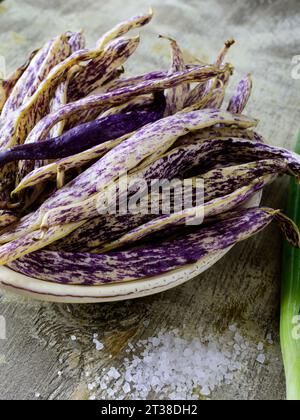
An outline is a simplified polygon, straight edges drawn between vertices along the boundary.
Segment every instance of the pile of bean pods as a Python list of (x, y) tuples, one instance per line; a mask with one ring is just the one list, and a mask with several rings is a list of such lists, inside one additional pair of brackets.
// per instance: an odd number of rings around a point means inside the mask
[[(125, 76), (123, 66), (139, 45), (140, 37), (125, 38), (130, 31), (149, 24), (154, 14), (150, 12), (119, 24), (102, 36), (92, 48), (86, 48), (83, 32), (67, 32), (51, 40), (30, 55), (29, 59), (6, 80), (0, 80), (0, 228), (0, 263), (26, 275), (43, 280), (71, 284), (91, 285), (135, 280), (162, 274), (202, 260), (210, 254), (227, 248), (259, 232), (273, 221), (277, 222), (291, 244), (300, 247), (300, 235), (296, 225), (279, 211), (263, 207), (245, 208), (243, 204), (283, 173), (300, 178), (300, 157), (287, 150), (268, 146), (256, 131), (258, 120), (242, 115), (252, 91), (252, 79), (249, 75), (240, 81), (229, 103), (225, 103), (226, 90), (234, 70), (232, 65), (226, 63), (225, 58), (234, 41), (227, 41), (212, 64), (187, 62), (181, 49), (175, 40), (166, 37), (160, 42), (169, 42), (171, 50), (171, 68), (131, 77)], [(120, 214), (99, 214), (98, 205), (106, 188), (119, 185), (124, 176), (131, 178), (142, 177), (149, 183), (155, 179), (179, 179), (194, 182), (201, 177), (205, 185), (203, 210), (204, 222), (191, 227), (187, 222), (194, 218), (198, 209), (194, 206), (165, 214)], [(157, 204), (161, 204), (161, 196), (157, 195)]]

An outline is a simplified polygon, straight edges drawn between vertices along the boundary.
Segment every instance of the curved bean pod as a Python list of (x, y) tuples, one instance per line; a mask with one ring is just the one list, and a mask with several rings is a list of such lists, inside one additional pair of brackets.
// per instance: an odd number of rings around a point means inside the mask
[(0, 80), (0, 115), (3, 108), (7, 100), (8, 99), (17, 83), (24, 73), (28, 68), (30, 64), (33, 59), (37, 54), (39, 50), (37, 49), (31, 53), (27, 61), (13, 72), (6, 80)]
[(234, 113), (239, 114), (243, 113), (244, 109), (245, 109), (250, 98), (252, 92), (253, 84), (251, 75), (248, 75), (248, 76), (240, 81), (237, 87), (236, 91), (230, 100), (228, 107), (228, 111)]
[[(169, 89), (165, 92), (166, 100), (166, 107), (165, 116), (169, 116), (179, 111), (184, 107), (184, 103), (188, 94), (189, 88), (189, 84), (183, 84), (171, 89)], [(184, 58), (183, 53), (176, 41), (170, 38), (160, 36), (160, 38), (165, 38), (170, 42), (171, 48), (171, 64), (169, 74), (186, 70), (186, 66)]]
[(68, 284), (78, 284), (90, 286), (99, 284), (125, 282), (159, 275), (202, 260), (212, 253), (225, 249), (258, 233), (265, 228), (275, 219), (279, 212), (268, 208), (256, 208), (248, 210), (243, 210), (227, 214), (227, 218), (208, 227), (184, 232), (171, 241), (166, 240), (158, 245), (146, 245), (136, 249), (97, 255), (81, 253), (75, 254), (40, 251), (26, 256), (9, 264), (10, 268), (29, 276), (47, 281)]

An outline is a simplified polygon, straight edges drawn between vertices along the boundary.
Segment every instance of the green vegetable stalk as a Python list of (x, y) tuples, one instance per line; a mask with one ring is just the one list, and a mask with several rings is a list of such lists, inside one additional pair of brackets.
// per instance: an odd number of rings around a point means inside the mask
[[(285, 369), (287, 386), (287, 400), (300, 400), (300, 250), (296, 249), (285, 243), (283, 255), (283, 280), (282, 289), (281, 312), (281, 343)], [(287, 214), (292, 218), (299, 227), (300, 225), (300, 187), (297, 180), (292, 179), (290, 186)], [(300, 154), (300, 131), (299, 133), (296, 152)]]

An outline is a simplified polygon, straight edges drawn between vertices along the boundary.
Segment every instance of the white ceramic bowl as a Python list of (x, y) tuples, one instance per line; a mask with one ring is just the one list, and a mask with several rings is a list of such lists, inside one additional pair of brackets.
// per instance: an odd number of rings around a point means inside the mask
[[(169, 273), (154, 277), (130, 282), (104, 285), (98, 286), (85, 286), (65, 285), (48, 282), (32, 278), (18, 273), (6, 267), (0, 267), (0, 288), (17, 294), (44, 301), (68, 303), (86, 303), (109, 302), (118, 301), (143, 297), (159, 293), (178, 286), (194, 278), (205, 271), (210, 268), (222, 258), (232, 247), (224, 250), (212, 253), (196, 264), (190, 265)], [(258, 194), (247, 203), (246, 207), (250, 207), (259, 205), (261, 198), (261, 194)]]

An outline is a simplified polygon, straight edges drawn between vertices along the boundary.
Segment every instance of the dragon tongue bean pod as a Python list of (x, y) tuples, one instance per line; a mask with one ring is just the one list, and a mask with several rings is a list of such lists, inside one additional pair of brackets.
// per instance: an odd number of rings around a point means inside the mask
[(77, 74), (73, 79), (70, 85), (68, 95), (70, 101), (75, 101), (90, 94), (94, 90), (104, 84), (110, 76), (112, 72), (122, 65), (136, 50), (140, 41), (140, 37), (129, 39), (117, 39), (116, 41), (112, 42), (106, 46), (102, 54), (92, 60), (80, 71)]
[(18, 220), (18, 217), (12, 212), (8, 210), (0, 210), (0, 227), (1, 229), (6, 227), (14, 223)]
[(108, 92), (111, 91), (120, 89), (129, 86), (135, 86), (148, 81), (151, 80), (157, 80), (165, 78), (169, 75), (167, 71), (154, 71), (148, 73), (137, 76), (130, 77), (126, 78), (122, 78), (118, 80), (115, 80), (109, 87)]
[(103, 252), (104, 252), (130, 245), (160, 231), (165, 231), (172, 228), (183, 226), (186, 224), (193, 224), (198, 225), (202, 224), (205, 219), (228, 211), (239, 206), (253, 196), (255, 193), (274, 180), (274, 176), (270, 175), (266, 175), (259, 178), (254, 182), (238, 189), (229, 195), (220, 197), (199, 206), (188, 208), (173, 214), (161, 216), (145, 224), (140, 226), (125, 234), (124, 236), (113, 242), (103, 246)]
[(70, 46), (71, 50), (71, 53), (73, 53), (79, 50), (81, 50), (85, 48), (86, 41), (85, 38), (83, 31), (82, 30), (78, 32), (70, 32), (65, 34), (68, 36), (68, 42)]
[(30, 64), (33, 59), (37, 54), (39, 50), (34, 50), (30, 55), (27, 61), (13, 72), (6, 80), (0, 80), (0, 115), (3, 108), (7, 100), (10, 96), (17, 83), (24, 73), (28, 68)]
[[(117, 239), (128, 232), (158, 217), (158, 214), (152, 214), (152, 208), (163, 209), (163, 203), (169, 203), (169, 191), (167, 187), (165, 196), (161, 194), (154, 196), (151, 190), (151, 197), (147, 196), (147, 200), (149, 207), (148, 212), (143, 213), (122, 215), (114, 214), (103, 215), (91, 220), (58, 243), (54, 244), (53, 248), (59, 249), (71, 252), (78, 251), (82, 252), (99, 246)], [(201, 178), (204, 182), (204, 203), (228, 195), (245, 185), (249, 185), (254, 182), (260, 177), (273, 174), (275, 178), (279, 174), (287, 172), (287, 166), (283, 161), (270, 159), (222, 168), (214, 169), (206, 173), (192, 179), (184, 180), (184, 182), (189, 181), (189, 185), (196, 185), (197, 179)], [(185, 202), (186, 204), (195, 202), (197, 191), (195, 186), (191, 191), (185, 192)], [(177, 196), (182, 202), (182, 189), (178, 189), (174, 188), (170, 209), (176, 201)], [(134, 175), (130, 190), (134, 194), (137, 190), (134, 186), (134, 181), (138, 179), (138, 175)], [(151, 177), (148, 170), (148, 176), (145, 180), (150, 181)], [(119, 202), (123, 199), (119, 194), (118, 200)], [(146, 195), (150, 190), (149, 185), (146, 191)], [(143, 191), (139, 190), (139, 196), (140, 197)]]
[(248, 75), (248, 76), (240, 81), (238, 85), (235, 93), (230, 100), (228, 108), (228, 111), (234, 113), (239, 114), (243, 113), (244, 110), (250, 98), (253, 86), (252, 79), (251, 75)]
[[(185, 101), (189, 91), (189, 84), (183, 84), (168, 90), (165, 92), (167, 105), (166, 106), (165, 116), (169, 116), (172, 115), (178, 111), (182, 110)], [(186, 66), (184, 58), (183, 53), (176, 41), (170, 38), (165, 38), (170, 41), (171, 49), (171, 65), (169, 73), (170, 74), (177, 72), (186, 70)], [(165, 37), (159, 36), (163, 39)]]
[(182, 233), (174, 239), (166, 240), (159, 244), (146, 245), (125, 251), (102, 254), (98, 254), (53, 252), (44, 250), (27, 255), (9, 264), (11, 268), (28, 276), (58, 283), (90, 285), (129, 281), (160, 275), (203, 260), (209, 255), (217, 251), (223, 250), (258, 233), (265, 228), (275, 219), (279, 212), (268, 208), (255, 208), (248, 210), (241, 210), (232, 214), (227, 214), (225, 219), (206, 227), (198, 228), (191, 232)]
[(55, 39), (43, 63), (39, 66), (34, 82), (30, 85), (26, 95), (24, 99), (23, 103), (30, 99), (37, 90), (42, 81), (46, 79), (51, 70), (61, 63), (61, 62), (69, 57), (71, 53), (71, 49), (68, 37), (64, 34)]
[(121, 215), (105, 214), (107, 215), (102, 215), (90, 220), (63, 239), (52, 244), (51, 249), (72, 252), (79, 252), (88, 251), (103, 244), (116, 239), (123, 235), (127, 232), (153, 219), (153, 215), (144, 215), (140, 214), (134, 215), (133, 214)]
[(266, 159), (253, 162), (218, 168), (215, 168), (205, 173), (200, 174), (197, 176), (204, 181), (205, 189), (204, 194), (205, 198), (205, 202), (231, 193), (242, 186), (253, 182), (262, 176), (271, 175), (280, 175), (288, 172), (288, 167), (285, 161), (278, 159)]
[(222, 84), (224, 83), (219, 82), (220, 85), (222, 85), (218, 87), (213, 90), (211, 95), (205, 104), (205, 107), (208, 108), (220, 109), (224, 101), (225, 95), (225, 91), (226, 93), (225, 86)]
[[(153, 101), (154, 101), (153, 95), (143, 95), (133, 99), (122, 105), (108, 109), (108, 110), (102, 113), (98, 116), (98, 119), (117, 114), (129, 112), (133, 110), (136, 110), (148, 108), (153, 105)], [(163, 94), (159, 93), (160, 100), (164, 103), (165, 103), (165, 99)]]
[[(256, 126), (258, 123), (258, 121), (250, 118), (244, 117), (240, 120), (232, 118), (234, 116), (230, 113), (225, 116), (223, 112), (219, 110), (209, 109), (205, 109), (186, 113), (179, 113), (174, 116), (176, 122), (176, 117), (179, 121), (187, 119), (189, 115), (195, 116), (196, 115), (203, 115), (212, 116), (212, 119), (219, 115), (222, 126), (233, 126), (243, 128), (250, 128)], [(141, 169), (148, 166), (151, 163), (157, 160), (159, 160), (162, 155), (161, 149), (156, 149), (158, 150), (153, 150), (149, 157), (144, 159), (137, 169)], [(216, 122), (214, 123), (208, 121), (208, 125), (203, 125), (200, 127), (193, 130), (187, 129), (187, 133), (182, 133), (176, 137), (178, 138), (173, 140), (168, 149), (172, 148), (173, 144), (182, 136), (188, 134), (188, 132), (199, 131), (206, 128), (212, 127), (215, 125), (221, 124)]]
[(39, 85), (47, 76), (51, 70), (53, 68), (63, 60), (69, 56), (71, 51), (69, 46), (68, 39), (65, 35), (62, 35), (48, 42), (34, 57), (27, 69), (18, 81), (3, 109), (2, 114), (4, 117), (8, 117), (11, 112), (15, 111), (25, 103), (37, 90)]
[(62, 238), (78, 228), (79, 226), (85, 222), (80, 222), (69, 224), (62, 226), (55, 227), (51, 229), (46, 233), (42, 235), (41, 231), (37, 230), (32, 232), (6, 244), (0, 246), (0, 265), (4, 265), (31, 252), (41, 249), (49, 245), (56, 240)]
[[(68, 89), (76, 69), (71, 69), (68, 73), (66, 79), (60, 83), (55, 92), (53, 97), (50, 102), (49, 109), (50, 113), (57, 111), (60, 107), (67, 104), (68, 98)], [(64, 119), (57, 124), (57, 125), (53, 127), (49, 133), (48, 138), (51, 138), (59, 136), (63, 133), (65, 123)]]
[[(190, 107), (197, 103), (202, 102), (206, 96), (210, 94), (210, 92), (214, 91), (218, 84), (218, 80), (211, 80), (205, 83), (200, 83), (192, 90), (190, 92), (186, 99), (184, 104), (184, 108)], [(235, 42), (232, 38), (231, 40), (226, 41), (224, 45), (220, 51), (218, 55), (215, 63), (216, 67), (221, 68), (223, 64), (226, 55), (231, 47)], [(228, 74), (230, 74), (232, 70), (232, 67), (226, 71), (226, 79), (228, 79)], [(226, 83), (223, 83), (223, 86), (226, 87)]]
[(109, 31), (107, 32), (98, 40), (97, 45), (98, 48), (102, 48), (108, 43), (114, 39), (116, 39), (124, 35), (132, 30), (137, 29), (148, 24), (152, 20), (153, 16), (153, 11), (154, 10), (150, 9), (148, 14), (136, 16), (126, 21), (122, 22), (118, 24)]
[[(186, 175), (188, 170), (192, 170), (200, 165), (202, 174), (205, 169), (206, 164), (211, 165), (212, 160), (216, 163), (233, 162), (244, 162), (262, 159), (278, 159), (284, 162), (287, 166), (287, 172), (299, 179), (300, 171), (300, 160), (299, 156), (285, 149), (269, 146), (257, 141), (234, 138), (208, 138), (187, 145), (183, 145), (169, 151), (158, 159), (152, 162), (150, 169), (150, 173), (154, 178), (161, 179), (171, 179), (180, 175)], [(142, 171), (146, 178), (147, 174), (151, 162), (147, 164), (143, 163), (135, 170)]]
[(229, 138), (236, 138), (250, 140), (258, 142), (265, 143), (265, 141), (263, 137), (255, 131), (246, 129), (238, 129), (234, 127), (215, 127), (208, 129), (195, 133), (191, 133), (179, 139), (176, 142), (173, 147), (174, 148), (181, 146), (189, 145), (197, 143), (201, 141), (207, 141), (208, 139)]

